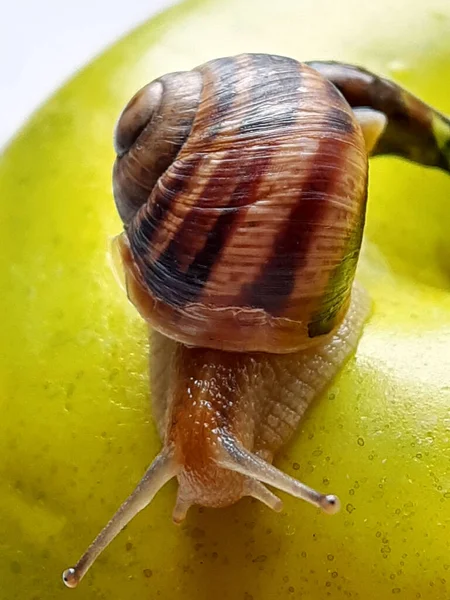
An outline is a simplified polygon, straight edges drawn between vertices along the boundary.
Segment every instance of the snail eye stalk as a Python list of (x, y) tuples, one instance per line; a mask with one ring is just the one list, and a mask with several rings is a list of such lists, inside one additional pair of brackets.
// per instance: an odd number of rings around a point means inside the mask
[(125, 501), (81, 557), (76, 565), (65, 570), (63, 574), (63, 581), (68, 588), (75, 588), (101, 553), (133, 518), (150, 503), (158, 491), (171, 479), (177, 474), (177, 467), (173, 458), (171, 448), (165, 448), (154, 460), (133, 492)]

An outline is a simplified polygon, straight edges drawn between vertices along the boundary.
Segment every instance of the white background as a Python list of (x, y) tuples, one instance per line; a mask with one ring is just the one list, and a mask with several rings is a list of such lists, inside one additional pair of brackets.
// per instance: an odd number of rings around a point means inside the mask
[(0, 0), (0, 149), (34, 109), (77, 69), (115, 40), (134, 27), (167, 6), (174, 4), (176, 0)]

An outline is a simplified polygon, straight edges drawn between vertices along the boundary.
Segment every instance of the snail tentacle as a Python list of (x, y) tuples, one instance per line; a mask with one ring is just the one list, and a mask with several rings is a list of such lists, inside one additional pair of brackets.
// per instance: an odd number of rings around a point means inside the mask
[(63, 572), (63, 580), (66, 586), (72, 588), (76, 587), (96, 559), (120, 532), (134, 517), (138, 513), (148, 505), (159, 490), (171, 479), (176, 476), (178, 467), (171, 447), (165, 447), (154, 460), (133, 492), (121, 506), (108, 523), (98, 535), (76, 564)]
[(333, 514), (339, 510), (340, 506), (338, 496), (322, 494), (288, 475), (244, 448), (233, 436), (223, 433), (220, 440), (223, 448), (227, 454), (227, 458), (221, 458), (218, 465), (279, 489), (320, 508), (329, 514)]
[(388, 120), (384, 113), (365, 107), (357, 108), (352, 109), (361, 127), (363, 134), (368, 155), (371, 155), (379, 140), (386, 128)]
[(258, 500), (276, 512), (280, 512), (283, 508), (283, 501), (274, 494), (264, 485), (259, 481), (252, 479), (250, 479), (247, 488), (247, 495), (254, 498)]

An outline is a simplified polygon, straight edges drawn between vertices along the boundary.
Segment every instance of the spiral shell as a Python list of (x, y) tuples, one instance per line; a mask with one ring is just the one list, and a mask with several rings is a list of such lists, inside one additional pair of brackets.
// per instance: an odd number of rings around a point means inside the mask
[(346, 100), (331, 82), (308, 66), (288, 58), (265, 55), (242, 55), (210, 61), (191, 72), (168, 75), (144, 88), (125, 109), (117, 126), (116, 145), (120, 152), (114, 170), (114, 195), (126, 227), (120, 243), (130, 297), (146, 319), (158, 330), (181, 343), (237, 351), (291, 352), (312, 345), (316, 339), (337, 329), (347, 309), (363, 231), (367, 186), (367, 156), (360, 128)]

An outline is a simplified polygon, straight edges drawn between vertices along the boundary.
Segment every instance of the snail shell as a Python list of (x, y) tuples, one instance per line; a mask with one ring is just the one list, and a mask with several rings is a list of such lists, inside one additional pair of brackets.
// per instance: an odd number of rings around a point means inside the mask
[(181, 522), (192, 503), (213, 507), (227, 506), (247, 495), (257, 498), (275, 510), (281, 510), (281, 501), (263, 483), (304, 499), (330, 513), (338, 509), (337, 497), (318, 493), (271, 465), (275, 453), (293, 435), (309, 403), (327, 386), (356, 345), (369, 309), (364, 293), (353, 282), (362, 238), (367, 192), (367, 154), (393, 153), (417, 162), (450, 170), (450, 121), (391, 82), (356, 67), (334, 63), (302, 64), (287, 58), (265, 55), (243, 55), (211, 61), (187, 73), (174, 73), (155, 80), (135, 95), (120, 117), (115, 136), (114, 196), (125, 229), (118, 241), (129, 297), (151, 326), (151, 378), (154, 413), (164, 446), (134, 491), (74, 567), (64, 572), (65, 585), (75, 587), (98, 555), (139, 510), (143, 509), (167, 481), (176, 476), (179, 486), (173, 521)]
[(286, 353), (313, 345), (316, 337), (335, 331), (347, 309), (363, 231), (367, 185), (367, 154), (361, 129), (350, 107), (334, 85), (311, 68), (288, 58), (263, 55), (246, 55), (212, 61), (189, 73), (168, 75), (145, 87), (125, 109), (116, 131), (116, 146), (119, 153), (114, 172), (114, 189), (117, 206), (127, 228), (122, 250), (127, 266), (129, 295), (144, 317), (160, 332), (185, 344), (237, 351), (260, 351)]

